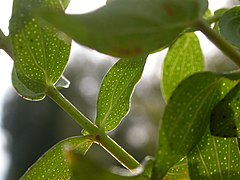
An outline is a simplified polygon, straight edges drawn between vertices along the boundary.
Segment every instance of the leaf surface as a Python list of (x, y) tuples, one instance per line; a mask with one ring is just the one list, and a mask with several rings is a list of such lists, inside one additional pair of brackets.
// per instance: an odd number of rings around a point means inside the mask
[(66, 155), (64, 152), (64, 148), (69, 146), (77, 151), (82, 154), (85, 154), (92, 144), (92, 141), (89, 140), (83, 137), (72, 137), (74, 138), (69, 138), (62, 141), (57, 144), (44, 154), (21, 178), (22, 180), (43, 179), (70, 179), (72, 175), (65, 157)]
[(220, 19), (219, 23), (220, 33), (223, 37), (231, 43), (239, 48), (240, 46), (240, 23), (239, 25), (240, 17), (240, 7), (238, 6), (236, 6), (226, 11)]
[(70, 0), (61, 0), (63, 1), (55, 0), (28, 0), (30, 1), (22, 0), (16, 0), (13, 4), (13, 12), (9, 27), (13, 53), (14, 65), (12, 81), (14, 86), (18, 93), (27, 99), (36, 100), (40, 100), (44, 98), (47, 87), (55, 84), (61, 76), (66, 66), (70, 50), (70, 39), (63, 35), (62, 33), (58, 32), (53, 28), (42, 24), (39, 20), (34, 17), (34, 10), (38, 7), (50, 8), (62, 12)]
[(240, 137), (240, 88), (240, 84), (239, 84), (231, 90), (216, 106), (212, 111), (210, 127), (211, 131), (211, 134), (222, 137)]
[(163, 70), (162, 81), (162, 90), (166, 101), (169, 101), (168, 100), (177, 86), (182, 80), (195, 73), (204, 70), (204, 60), (200, 45), (197, 36), (193, 33), (186, 33), (176, 40), (173, 45), (169, 48), (168, 52), (164, 60)]
[(238, 143), (236, 138), (223, 138), (211, 136), (208, 129), (205, 134), (199, 143), (188, 156), (189, 166), (189, 170), (191, 179), (214, 180), (225, 180), (227, 179), (232, 180), (236, 180), (240, 179), (240, 153), (238, 147)]
[(130, 105), (130, 99), (134, 88), (137, 83), (141, 77), (147, 57), (128, 58), (120, 59), (109, 71), (104, 78), (99, 91), (98, 97), (97, 110), (96, 125), (108, 132), (116, 128), (119, 124), (125, 115), (128, 113)]
[(167, 174), (163, 179), (164, 180), (190, 180), (190, 178), (188, 170), (188, 162), (186, 156), (185, 158), (181, 160), (170, 169), (169, 170)]
[(193, 148), (200, 140), (209, 124), (210, 113), (215, 105), (236, 85), (236, 81), (230, 80), (220, 75), (208, 72), (194, 74), (186, 79), (178, 86), (169, 100), (162, 119), (160, 123), (159, 139), (158, 152), (157, 154), (154, 172), (154, 176), (158, 179), (162, 178), (170, 168), (190, 152)]
[(77, 42), (101, 52), (118, 57), (122, 57), (139, 56), (143, 54), (148, 54), (156, 50), (160, 49), (169, 45), (172, 41), (176, 39), (183, 30), (194, 24), (197, 19), (202, 16), (207, 8), (207, 0), (185, 0), (184, 2), (175, 0), (116, 0), (103, 7), (91, 13), (80, 15), (70, 15), (48, 11), (42, 11), (40, 14), (44, 19), (52, 24), (57, 28), (63, 31)]
[(72, 171), (73, 177), (72, 179), (77, 180), (81, 179), (98, 180), (147, 180), (147, 178), (138, 176), (122, 176), (115, 174), (112, 173), (102, 168), (102, 166), (100, 166), (78, 153), (70, 150), (70, 151), (67, 152), (70, 165)]

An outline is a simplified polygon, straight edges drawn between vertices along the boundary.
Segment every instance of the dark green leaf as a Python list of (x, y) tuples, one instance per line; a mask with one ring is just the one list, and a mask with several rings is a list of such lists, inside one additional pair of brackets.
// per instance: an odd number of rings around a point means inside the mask
[(159, 179), (163, 177), (169, 169), (171, 167), (190, 152), (195, 145), (199, 142), (209, 124), (210, 114), (214, 106), (235, 86), (237, 82), (228, 79), (220, 75), (208, 72), (203, 73), (198, 73), (191, 76), (183, 81), (176, 89), (173, 93), (169, 101), (164, 113), (162, 120), (160, 124), (159, 139), (159, 143), (154, 172), (154, 176)]
[(176, 39), (181, 32), (195, 23), (204, 13), (207, 8), (207, 0), (184, 0), (184, 2), (175, 0), (116, 0), (93, 12), (82, 15), (68, 15), (66, 14), (47, 11), (41, 11), (41, 16), (46, 20), (67, 34), (79, 43), (104, 53), (120, 57), (138, 56), (144, 54), (148, 54), (154, 51), (167, 46), (174, 40)]
[(188, 156), (189, 167), (189, 171), (191, 179), (212, 180), (240, 180), (240, 153), (238, 147), (237, 138), (222, 138), (211, 136), (208, 129), (205, 134), (199, 143)]
[(167, 174), (163, 179), (164, 180), (190, 180), (190, 178), (188, 170), (188, 163), (187, 158), (185, 158), (183, 159), (176, 164), (169, 170)]
[(193, 33), (186, 33), (178, 39), (177, 40), (170, 48), (164, 61), (163, 69), (162, 84), (162, 88), (163, 94), (167, 102), (170, 97), (177, 86), (182, 80), (191, 75), (199, 71), (203, 71), (204, 69), (204, 60), (200, 45), (197, 36)]
[(219, 26), (221, 35), (227, 40), (234, 45), (238, 47), (240, 47), (240, 10), (240, 6), (237, 6), (225, 12), (221, 18), (220, 17)]
[(70, 150), (67, 153), (70, 166), (72, 171), (73, 177), (72, 179), (75, 180), (82, 180), (80, 179), (87, 180), (132, 180), (147, 180), (147, 178), (136, 176), (122, 176), (114, 174), (102, 168), (103, 167), (96, 164), (90, 160), (78, 153), (74, 151)]
[(98, 97), (97, 109), (97, 113), (96, 124), (105, 131), (108, 132), (116, 128), (119, 124), (125, 115), (128, 113), (130, 104), (130, 98), (134, 88), (137, 83), (141, 77), (147, 57), (139, 57), (135, 58), (123, 59), (119, 60), (109, 71), (102, 82)]
[(73, 149), (77, 150), (80, 154), (85, 154), (92, 144), (92, 141), (89, 140), (83, 137), (75, 137), (64, 140), (57, 144), (43, 155), (22, 177), (21, 179), (23, 180), (44, 179), (70, 179), (71, 177), (71, 172), (70, 172), (68, 164), (65, 157), (66, 155), (64, 152), (64, 148), (69, 146)]
[(57, 32), (54, 28), (45, 25), (41, 23), (33, 16), (33, 12), (36, 6), (39, 7), (52, 8), (56, 10), (63, 11), (65, 5), (67, 5), (69, 1), (49, 0), (15, 0), (13, 6), (13, 14), (10, 23), (10, 34), (12, 45), (14, 64), (14, 71), (12, 74), (16, 77), (12, 77), (14, 86), (18, 93), (28, 99), (35, 100), (40, 100), (44, 98), (47, 87), (55, 84), (61, 76), (65, 68), (68, 58), (70, 50), (70, 40), (61, 33)]
[(240, 84), (239, 84), (229, 92), (216, 106), (212, 112), (210, 128), (211, 129), (211, 133), (216, 136), (227, 137), (240, 137)]

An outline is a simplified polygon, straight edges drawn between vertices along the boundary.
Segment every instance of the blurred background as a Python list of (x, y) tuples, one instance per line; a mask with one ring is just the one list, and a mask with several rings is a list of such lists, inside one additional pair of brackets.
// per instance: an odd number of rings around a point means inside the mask
[[(11, 84), (11, 77), (12, 61), (1, 49), (0, 54), (0, 126), (0, 180), (13, 180), (17, 179), (45, 152), (56, 143), (68, 137), (81, 135), (81, 128), (75, 122), (52, 101), (48, 97), (39, 102), (32, 102), (24, 100), (17, 95)], [(165, 105), (164, 101), (161, 95), (160, 83), (161, 75), (161, 67), (166, 50), (162, 52), (155, 54), (149, 56), (144, 72), (142, 80), (138, 84), (132, 97), (131, 110), (127, 117), (123, 120), (121, 125), (109, 135), (138, 160), (142, 161), (145, 156), (150, 155), (154, 155), (155, 151), (158, 128), (158, 123), (163, 113)], [(71, 82), (70, 88), (61, 91), (62, 93), (91, 120), (95, 120), (97, 95), (102, 79), (108, 70), (118, 59), (110, 57), (73, 43), (69, 64), (64, 74)], [(236, 66), (230, 61), (204, 37), (201, 33), (197, 33), (200, 38), (206, 61), (206, 69), (213, 71), (223, 71), (236, 69)], [(104, 5), (106, 0), (72, 0), (67, 11), (69, 13), (85, 13)], [(108, 169), (115, 165), (119, 165), (113, 158), (98, 146), (94, 145), (87, 154), (88, 157), (96, 160)], [(11, 14), (11, 7), (12, 1), (6, 0), (0, 0), (0, 26), (7, 35), (8, 20)], [(210, 0), (210, 9), (213, 11), (221, 7), (229, 7), (237, 3), (235, 0)]]

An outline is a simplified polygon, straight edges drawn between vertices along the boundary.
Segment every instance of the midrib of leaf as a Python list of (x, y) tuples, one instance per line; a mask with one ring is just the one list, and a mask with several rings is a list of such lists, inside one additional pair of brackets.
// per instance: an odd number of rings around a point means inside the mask
[[(205, 102), (204, 103), (205, 99), (207, 99), (210, 93), (212, 93), (212, 91), (208, 91), (208, 92), (204, 98), (203, 98), (201, 103), (198, 108), (195, 112), (195, 113), (192, 119), (194, 119), (190, 122), (189, 129), (188, 127), (186, 134), (185, 132), (183, 139), (182, 137), (180, 145), (182, 142), (183, 142), (188, 134), (189, 130), (190, 130), (192, 125), (193, 125), (194, 120), (197, 116), (198, 112), (202, 107), (202, 106)], [(213, 99), (213, 95), (212, 97), (208, 104), (209, 105), (208, 107), (210, 107), (211, 104)], [(216, 87), (215, 91), (219, 90), (217, 88)], [(207, 116), (207, 113), (205, 113), (205, 116)], [(178, 148), (177, 152), (179, 150)], [(210, 108), (206, 108), (208, 109)], [(204, 118), (205, 120), (205, 117)], [(179, 147), (180, 149), (180, 146)]]
[[(179, 63), (174, 63), (169, 74), (169, 77), (172, 77), (172, 74), (176, 73), (173, 71), (177, 69), (175, 68), (178, 64)], [(185, 43), (183, 49), (178, 53), (183, 53), (183, 52), (186, 48), (186, 47), (189, 48), (190, 47), (187, 47), (188, 46), (189, 40), (189, 36), (186, 36), (187, 40), (187, 43)], [(184, 74), (183, 72), (185, 65), (186, 60), (185, 62), (184, 60), (182, 64), (181, 62), (181, 71), (180, 76), (181, 78), (183, 73)], [(182, 57), (179, 56), (177, 56), (175, 60), (177, 62), (180, 60), (178, 59)], [(187, 55), (185, 54), (184, 54), (185, 56)], [(184, 59), (186, 58), (181, 58)], [(171, 82), (170, 80), (169, 83)]]
[(62, 6), (60, 7), (64, 10), (65, 9), (64, 5), (61, 0), (58, 0), (60, 5)]
[[(168, 133), (173, 135), (173, 132), (178, 124), (180, 120), (185, 113), (191, 105), (196, 99), (201, 94), (207, 89), (213, 86), (222, 80), (220, 79), (207, 86), (201, 89), (201, 91), (191, 99), (184, 110), (183, 110), (179, 116), (178, 115), (177, 121), (178, 122), (174, 123), (173, 128), (172, 128), (170, 133)], [(185, 89), (182, 89), (182, 91), (185, 91)], [(195, 115), (193, 116), (196, 116), (196, 112)], [(207, 97), (206, 95), (205, 98)], [(202, 102), (204, 102), (203, 100)], [(180, 92), (179, 93), (180, 95)]]
[(209, 172), (205, 162), (203, 158), (202, 154), (198, 146), (198, 144), (196, 147), (198, 151), (200, 157), (205, 169), (210, 179), (212, 180), (212, 178)]
[(213, 137), (211, 135), (211, 139), (213, 143), (214, 148), (215, 156), (217, 160), (217, 167), (218, 165), (220, 179), (223, 180), (221, 168), (220, 163), (219, 165), (220, 162), (217, 149), (215, 141)]
[[(227, 179), (229, 180), (230, 173), (229, 175), (230, 171), (229, 170), (230, 168), (230, 154), (231, 150), (230, 152), (231, 148), (230, 146), (231, 142), (229, 140), (228, 151), (228, 172)], [(240, 150), (239, 149), (239, 151), (240, 151)]]
[[(111, 112), (118, 103), (118, 99), (119, 100), (121, 96), (124, 92), (129, 86), (131, 83), (142, 69), (143, 66), (137, 70), (137, 74), (136, 72), (135, 74), (131, 79), (126, 87), (124, 88), (123, 89), (120, 94), (115, 100), (114, 104), (112, 104), (113, 100), (114, 94), (116, 91), (116, 87), (114, 90), (114, 92), (111, 98), (111, 104), (102, 122), (102, 127), (104, 128), (107, 124), (112, 122), (113, 121), (114, 121), (114, 119), (111, 121), (107, 122), (109, 123), (106, 123), (107, 119)], [(131, 64), (129, 64), (125, 70), (123, 74), (128, 70), (129, 66), (131, 66)], [(118, 79), (122, 79), (123, 76), (122, 76)], [(115, 87), (118, 85), (117, 84), (121, 81), (118, 81), (118, 82)]]
[[(33, 61), (38, 68), (41, 69), (41, 70), (44, 74), (46, 79), (47, 75), (46, 72), (37, 62), (35, 57), (32, 52), (30, 46), (29, 48), (29, 43), (26, 38), (24, 30), (23, 29), (22, 33), (24, 41), (25, 43), (26, 41), (26, 45), (28, 50), (32, 57)], [(31, 80), (44, 85), (41, 81), (35, 80), (30, 78), (29, 76), (26, 77), (29, 77), (30, 79)], [(23, 64), (19, 63), (21, 66), (22, 68), (22, 65)], [(25, 75), (26, 76), (26, 75), (23, 69), (22, 69)]]

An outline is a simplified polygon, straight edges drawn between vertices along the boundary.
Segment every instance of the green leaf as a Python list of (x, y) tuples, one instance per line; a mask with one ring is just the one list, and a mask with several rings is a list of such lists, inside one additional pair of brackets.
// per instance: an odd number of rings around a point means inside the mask
[(162, 81), (162, 89), (165, 100), (168, 101), (173, 92), (177, 86), (182, 80), (199, 71), (203, 71), (204, 69), (204, 60), (200, 45), (197, 36), (193, 33), (187, 33), (185, 34), (179, 38), (177, 40), (169, 49), (167, 55), (164, 60), (163, 70)]
[(220, 75), (214, 73), (208, 72), (195, 74), (184, 80), (176, 89), (169, 100), (162, 119), (160, 123), (159, 140), (158, 150), (156, 160), (154, 171), (154, 176), (159, 179), (163, 177), (170, 168), (181, 159), (188, 154), (199, 141), (200, 140), (209, 124), (210, 113), (215, 105), (235, 86), (237, 82), (228, 79)]
[(83, 156), (77, 152), (73, 151), (70, 149), (67, 153), (68, 158), (69, 162), (72, 172), (73, 176), (72, 179), (75, 180), (83, 179), (83, 180), (87, 179), (92, 180), (147, 180), (147, 178), (136, 176), (122, 176), (114, 174), (102, 168), (102, 166), (96, 164), (90, 160)]
[(199, 143), (188, 156), (189, 167), (189, 171), (191, 179), (212, 180), (240, 180), (240, 153), (238, 147), (238, 143), (236, 138), (222, 138), (211, 136), (208, 129), (205, 134)]
[(239, 6), (235, 6), (235, 7), (230, 9), (224, 13), (222, 17), (220, 18), (219, 25), (221, 35), (227, 40), (234, 45), (238, 47), (240, 47), (240, 23), (239, 25), (240, 17), (240, 8)]
[(210, 125), (211, 133), (216, 136), (225, 137), (240, 137), (240, 88), (240, 84), (239, 84), (231, 90), (216, 106), (212, 112)]
[(187, 158), (185, 158), (183, 159), (176, 164), (170, 169), (169, 170), (167, 174), (163, 179), (164, 180), (190, 180), (190, 178), (188, 170), (188, 163)]
[(54, 28), (44, 25), (34, 17), (33, 12), (36, 7), (54, 8), (56, 10), (63, 11), (69, 1), (49, 0), (44, 0), (40, 1), (36, 0), (15, 0), (13, 6), (13, 14), (10, 23), (10, 37), (11, 37), (14, 65), (12, 81), (14, 86), (18, 93), (28, 99), (35, 100), (39, 100), (43, 99), (48, 87), (55, 84), (61, 76), (66, 66), (70, 50), (70, 40), (61, 33), (56, 31)]
[(64, 140), (60, 142), (53, 147), (42, 156), (21, 178), (22, 180), (43, 179), (70, 179), (72, 175), (65, 157), (66, 155), (64, 152), (64, 148), (69, 146), (73, 149), (77, 150), (80, 154), (85, 154), (92, 144), (92, 141), (86, 138), (82, 137), (73, 137)]
[(124, 59), (119, 60), (109, 71), (106, 75), (101, 85), (98, 97), (96, 125), (101, 128), (106, 132), (111, 131), (117, 127), (125, 115), (128, 113), (130, 104), (130, 99), (134, 88), (137, 83), (141, 77), (147, 57), (140, 57)]
[(69, 15), (46, 10), (41, 11), (40, 15), (47, 21), (70, 36), (77, 42), (101, 52), (115, 56), (122, 57), (138, 56), (144, 54), (148, 54), (154, 51), (167, 46), (179, 36), (179, 34), (192, 25), (201, 17), (207, 8), (207, 0), (184, 0), (184, 2), (176, 0), (115, 0), (107, 5), (91, 13), (80, 15)]

